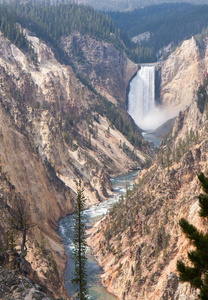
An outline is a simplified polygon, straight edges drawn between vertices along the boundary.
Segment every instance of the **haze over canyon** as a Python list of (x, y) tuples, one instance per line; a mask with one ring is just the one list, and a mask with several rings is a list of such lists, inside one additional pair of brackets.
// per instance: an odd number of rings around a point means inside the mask
[(197, 0), (199, 1), (193, 0), (147, 0), (139, 1), (133, 0), (129, 1), (123, 0), (115, 0), (111, 1), (107, 0), (106, 1), (100, 0), (78, 0), (77, 2), (80, 4), (85, 4), (90, 5), (97, 9), (105, 11), (130, 11), (136, 8), (144, 8), (142, 7), (166, 3), (189, 3), (198, 5), (201, 4), (208, 4), (208, 0)]

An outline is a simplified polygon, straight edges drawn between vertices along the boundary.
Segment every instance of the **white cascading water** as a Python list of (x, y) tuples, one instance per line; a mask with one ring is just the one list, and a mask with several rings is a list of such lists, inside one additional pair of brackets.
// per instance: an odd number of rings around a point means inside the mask
[(153, 131), (161, 125), (168, 119), (164, 115), (155, 105), (155, 66), (142, 66), (140, 70), (138, 71), (136, 76), (131, 80), (128, 101), (128, 112), (131, 116), (136, 124), (142, 129), (146, 131)]

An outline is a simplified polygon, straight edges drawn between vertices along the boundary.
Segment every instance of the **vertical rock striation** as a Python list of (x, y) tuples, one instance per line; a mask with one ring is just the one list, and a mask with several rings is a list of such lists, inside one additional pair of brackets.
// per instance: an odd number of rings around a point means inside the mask
[[(26, 38), (31, 42), (38, 57), (38, 66), (24, 53), (23, 53), (0, 34), (0, 177), (0, 205), (4, 212), (1, 216), (1, 227), (3, 234), (8, 230), (7, 217), (12, 206), (16, 195), (26, 200), (26, 208), (32, 227), (28, 232), (27, 251), (26, 259), (30, 264), (36, 275), (31, 277), (39, 280), (43, 285), (47, 286), (47, 291), (55, 298), (69, 299), (69, 296), (64, 287), (64, 272), (66, 259), (60, 238), (57, 234), (58, 220), (73, 211), (75, 194), (79, 177), (83, 183), (88, 206), (105, 199), (112, 193), (109, 175), (127, 171), (134, 164), (143, 164), (146, 159), (142, 152), (135, 150), (128, 140), (114, 127), (110, 123), (105, 114), (100, 115), (96, 108), (102, 106), (101, 97), (88, 89), (76, 76), (70, 66), (62, 65), (56, 60), (52, 51), (49, 47), (25, 29)], [(129, 152), (123, 152), (122, 143), (126, 145)], [(128, 157), (134, 152), (133, 160)]]
[(62, 40), (62, 45), (67, 54), (70, 56), (72, 64), (77, 73), (96, 89), (99, 93), (114, 103), (119, 103), (124, 107), (127, 95), (127, 88), (130, 80), (136, 72), (138, 68), (137, 65), (130, 61), (125, 55), (114, 48), (114, 46), (106, 42), (96, 40), (88, 36), (83, 36), (77, 32)]
[(91, 233), (89, 242), (99, 262), (103, 267), (105, 271), (102, 281), (105, 286), (120, 299), (149, 299), (153, 300), (168, 299), (197, 299), (197, 291), (192, 290), (188, 284), (179, 283), (176, 270), (176, 263), (178, 259), (187, 259), (187, 251), (191, 249), (190, 244), (180, 230), (179, 220), (183, 217), (202, 230), (206, 230), (207, 222), (198, 217), (198, 201), (197, 197), (201, 191), (197, 176), (202, 171), (207, 177), (207, 142), (208, 138), (207, 133), (207, 107), (203, 112), (199, 111), (197, 103), (197, 90), (204, 77), (204, 73), (207, 69), (207, 50), (200, 51), (194, 39), (185, 42), (162, 64), (161, 73), (161, 86), (163, 106), (178, 111), (183, 109), (178, 116), (169, 139), (160, 146), (155, 163), (148, 169), (141, 172), (138, 176), (137, 186), (128, 194), (126, 199), (114, 208), (105, 219), (98, 223)]
[(186, 109), (191, 102), (193, 98), (195, 92), (201, 82), (202, 82), (204, 73), (207, 69), (206, 59), (203, 54), (204, 50), (200, 50), (195, 39), (194, 38), (184, 41), (181, 46), (176, 49), (164, 62), (158, 63), (157, 68), (160, 69), (161, 79), (161, 88), (160, 95), (161, 99), (162, 107), (166, 109), (169, 118), (175, 117), (182, 110)]

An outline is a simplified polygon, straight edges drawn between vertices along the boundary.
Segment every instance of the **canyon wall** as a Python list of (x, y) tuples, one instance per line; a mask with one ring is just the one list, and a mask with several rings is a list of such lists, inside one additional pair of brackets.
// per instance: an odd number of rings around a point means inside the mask
[[(37, 55), (37, 63), (11, 43), (0, 34), (0, 159), (0, 200), (1, 209), (5, 212), (1, 215), (1, 228), (5, 236), (8, 229), (7, 219), (17, 196), (24, 200), (31, 226), (28, 232), (27, 251), (26, 259), (30, 264), (30, 274), (32, 278), (47, 287), (47, 293), (53, 297), (68, 299), (69, 296), (64, 287), (64, 273), (66, 258), (60, 238), (57, 234), (58, 220), (73, 211), (78, 181), (81, 178), (87, 200), (87, 206), (98, 203), (112, 194), (109, 174), (117, 174), (128, 171), (132, 167), (141, 167), (145, 162), (147, 157), (142, 151), (136, 150), (126, 138), (111, 123), (107, 117), (107, 113), (103, 98), (90, 90), (78, 79), (70, 66), (60, 64), (55, 58), (52, 49), (33, 34), (25, 30), (26, 37), (32, 44)], [(112, 112), (117, 108), (110, 107)], [(20, 243), (19, 236), (16, 243)], [(128, 119), (127, 113), (124, 118)]]
[(148, 169), (141, 171), (138, 176), (137, 184), (132, 191), (128, 191), (125, 200), (121, 202), (99, 223), (91, 231), (89, 242), (98, 261), (105, 271), (102, 281), (105, 286), (120, 299), (150, 299), (154, 300), (165, 299), (197, 299), (197, 292), (192, 289), (189, 284), (183, 284), (179, 282), (176, 266), (177, 260), (182, 259), (187, 262), (187, 251), (191, 249), (190, 244), (180, 229), (179, 220), (183, 217), (200, 229), (206, 230), (208, 221), (198, 216), (199, 206), (197, 196), (202, 192), (197, 176), (201, 171), (208, 175), (207, 162), (207, 127), (208, 123), (207, 116), (207, 109), (199, 110), (198, 105), (199, 97), (198, 88), (206, 77), (207, 63), (207, 48), (199, 49), (195, 40), (192, 39), (183, 43), (166, 61), (161, 64), (162, 83), (161, 88), (163, 105), (171, 108), (178, 107), (181, 111), (176, 120), (170, 137), (159, 146), (157, 157), (154, 164)]
[(87, 80), (87, 82), (93, 86), (98, 92), (109, 100), (115, 103), (120, 103), (124, 108), (127, 95), (129, 82), (138, 69), (137, 65), (131, 61), (121, 52), (115, 49), (115, 47), (106, 42), (102, 42), (94, 39), (88, 36), (83, 36), (77, 32), (62, 40), (62, 46), (71, 59), (72, 64), (77, 73)]
[(162, 107), (166, 112), (168, 118), (171, 118), (177, 116), (179, 112), (184, 110), (188, 107), (191, 102), (198, 87), (203, 81), (204, 76), (207, 72), (207, 46), (204, 50), (198, 45), (197, 41), (193, 38), (185, 41), (163, 62), (157, 63), (157, 70), (159, 71), (161, 79), (160, 86), (160, 102), (162, 103)]
[(176, 270), (176, 263), (178, 259), (187, 259), (187, 252), (190, 248), (188, 241), (182, 233), (179, 224), (180, 218), (184, 217), (200, 229), (206, 228), (208, 222), (198, 217), (197, 212), (199, 208), (197, 196), (201, 191), (197, 176), (202, 170), (207, 176), (207, 118), (198, 111), (195, 101), (190, 108), (178, 117), (174, 129), (174, 140), (168, 145), (161, 147), (158, 155), (158, 159), (150, 169), (144, 170), (139, 174), (137, 184), (133, 191), (127, 194), (127, 199), (110, 213), (106, 219), (97, 224), (91, 234), (89, 241), (95, 255), (105, 271), (102, 281), (105, 286), (120, 299), (195, 299), (196, 295), (188, 284), (179, 283)]

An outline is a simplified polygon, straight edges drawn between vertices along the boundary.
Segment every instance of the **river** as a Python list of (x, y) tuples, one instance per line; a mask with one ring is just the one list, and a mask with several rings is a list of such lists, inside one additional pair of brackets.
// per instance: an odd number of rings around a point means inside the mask
[[(115, 202), (117, 202), (121, 195), (125, 195), (126, 191), (126, 186), (133, 187), (134, 180), (138, 173), (138, 171), (134, 171), (124, 175), (121, 175), (111, 179), (112, 184), (114, 192), (114, 196), (108, 200), (97, 205), (92, 207), (85, 211), (86, 215), (86, 223), (87, 227), (91, 227), (97, 221), (107, 214), (108, 210), (112, 207)], [(65, 273), (65, 286), (71, 296), (75, 295), (75, 289), (71, 281), (73, 277), (74, 269), (74, 263), (72, 258), (73, 244), (73, 215), (70, 215), (63, 219), (59, 223), (59, 235), (63, 238), (64, 242), (63, 242), (67, 256), (67, 265)], [(114, 295), (110, 294), (100, 283), (100, 277), (103, 272), (102, 268), (98, 265), (93, 256), (89, 247), (87, 249), (87, 257), (88, 261), (87, 266), (88, 283), (89, 297), (90, 300), (113, 300), (117, 299)]]

